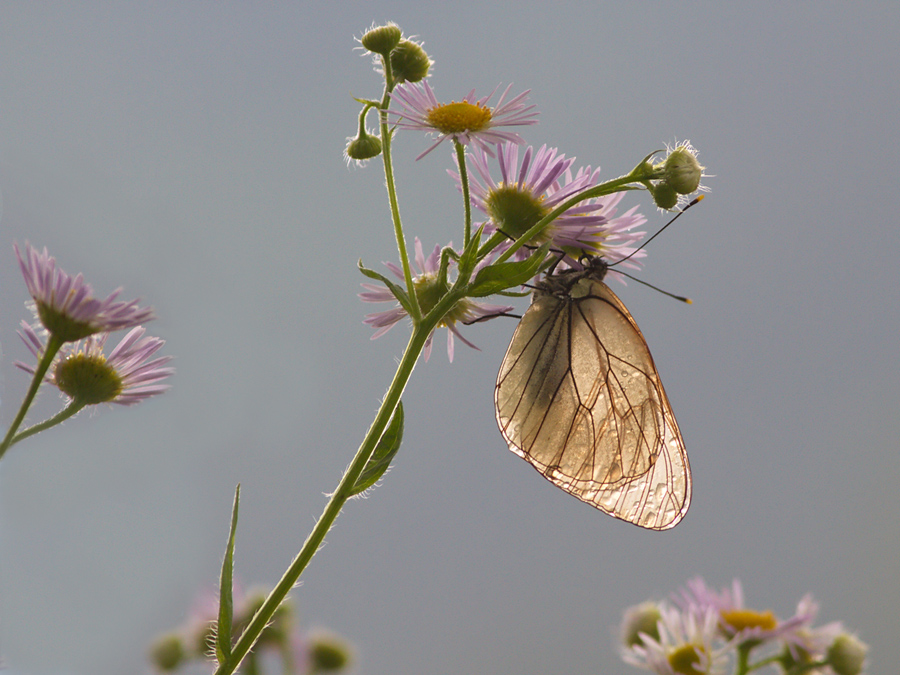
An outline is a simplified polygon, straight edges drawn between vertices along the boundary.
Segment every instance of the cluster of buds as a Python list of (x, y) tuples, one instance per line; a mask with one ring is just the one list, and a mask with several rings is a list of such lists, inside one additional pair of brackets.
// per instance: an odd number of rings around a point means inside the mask
[[(239, 672), (264, 672), (262, 664), (274, 659), (280, 661), (280, 672), (307, 675), (340, 672), (349, 667), (353, 660), (352, 652), (346, 640), (330, 631), (316, 630), (304, 633), (297, 626), (292, 603), (288, 601), (280, 605), (254, 647), (245, 659)], [(214, 593), (205, 593), (197, 600), (189, 618), (184, 626), (160, 636), (150, 648), (149, 659), (158, 672), (171, 673), (193, 664), (209, 662), (215, 651), (218, 599)], [(235, 589), (235, 605), (233, 635), (240, 635), (265, 600), (266, 594), (263, 590), (251, 591), (245, 595), (240, 589)]]

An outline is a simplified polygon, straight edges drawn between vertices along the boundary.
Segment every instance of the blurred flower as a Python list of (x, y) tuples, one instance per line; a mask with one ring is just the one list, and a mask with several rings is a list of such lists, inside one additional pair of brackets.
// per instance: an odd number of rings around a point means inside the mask
[[(492, 179), (486, 151), (474, 152), (469, 159), (474, 172), (470, 184), (472, 204), (488, 216), (485, 232), (502, 231), (511, 241), (496, 249), (501, 252), (569, 198), (596, 185), (600, 169), (592, 171), (590, 166), (579, 168), (573, 176), (571, 168), (575, 158), (568, 158), (545, 145), (535, 152), (531, 146), (527, 147), (520, 163), (518, 147), (511, 142), (498, 146), (499, 182)], [(632, 254), (645, 233), (631, 231), (647, 221), (635, 207), (616, 217), (618, 205), (625, 193), (620, 192), (611, 195), (585, 200), (563, 212), (527, 244), (535, 247), (549, 241), (552, 248), (565, 252), (564, 266), (578, 266), (577, 259), (583, 255), (603, 257), (607, 262), (614, 262)], [(625, 264), (635, 269), (637, 260), (645, 256), (644, 251), (640, 251)], [(521, 261), (531, 253), (523, 247), (513, 256)], [(459, 175), (452, 174), (459, 181)]]
[(702, 578), (698, 577), (688, 581), (686, 589), (681, 589), (675, 601), (683, 610), (693, 613), (704, 613), (708, 607), (715, 611), (719, 618), (719, 625), (723, 635), (727, 639), (736, 638), (739, 643), (748, 640), (761, 641), (779, 637), (790, 642), (797, 631), (808, 628), (815, 619), (817, 607), (810, 596), (805, 596), (798, 605), (795, 615), (789, 619), (780, 622), (771, 611), (758, 611), (745, 607), (741, 584), (737, 579), (733, 580), (731, 589), (724, 589), (718, 593), (707, 586)]
[(717, 634), (716, 626), (717, 616), (711, 607), (702, 614), (683, 613), (662, 603), (659, 607), (661, 617), (657, 624), (658, 638), (654, 638), (645, 632), (641, 634), (642, 640), (631, 645), (623, 646), (621, 652), (623, 660), (632, 665), (649, 670), (660, 675), (716, 675), (723, 672), (726, 664), (726, 647), (714, 647), (713, 642)]
[(319, 629), (309, 633), (306, 637), (308, 652), (309, 672), (315, 674), (342, 670), (350, 664), (353, 658), (351, 647), (344, 638), (330, 631)]
[[(276, 672), (306, 675), (344, 670), (352, 660), (353, 648), (348, 641), (335, 633), (321, 629), (305, 632), (298, 627), (294, 605), (290, 599), (281, 604), (262, 633), (238, 672), (259, 673)], [(215, 651), (215, 634), (219, 608), (219, 593), (212, 589), (206, 589), (195, 599), (187, 621), (179, 628), (163, 635), (155, 641), (150, 650), (151, 661), (158, 670), (168, 672), (192, 663), (207, 663)], [(236, 583), (233, 589), (232, 637), (236, 638), (243, 632), (265, 600), (267, 592), (259, 588), (246, 592)]]
[(128, 328), (153, 319), (152, 309), (137, 307), (137, 300), (129, 302), (115, 301), (122, 289), (116, 290), (104, 300), (95, 299), (91, 285), (84, 282), (81, 273), (73, 278), (56, 267), (55, 258), (49, 256), (46, 247), (40, 254), (26, 242), (24, 258), (14, 243), (14, 249), (29, 292), (33, 299), (35, 315), (48, 332), (64, 342), (76, 341), (96, 333)]
[[(56, 357), (44, 379), (74, 401), (88, 406), (105, 402), (123, 405), (132, 405), (152, 396), (165, 392), (171, 386), (159, 383), (174, 373), (174, 368), (164, 366), (172, 357), (150, 358), (165, 344), (164, 340), (152, 337), (143, 338), (145, 328), (138, 326), (129, 331), (107, 357), (102, 352), (110, 333), (103, 332), (64, 346)], [(19, 335), (38, 362), (42, 358), (46, 346), (32, 327), (23, 321)], [(17, 361), (16, 366), (30, 373), (35, 374), (35, 367)]]
[(863, 671), (868, 646), (853, 635), (845, 633), (838, 636), (829, 648), (827, 654), (829, 663), (837, 675), (857, 675)]
[(498, 144), (504, 141), (520, 144), (524, 142), (518, 134), (510, 131), (504, 131), (500, 128), (536, 124), (534, 105), (525, 105), (528, 90), (509, 100), (505, 100), (511, 85), (506, 88), (495, 107), (486, 106), (487, 102), (496, 91), (475, 101), (473, 89), (462, 101), (440, 104), (426, 81), (419, 84), (402, 84), (396, 87), (391, 95), (397, 106), (389, 110), (389, 114), (397, 116), (397, 128), (438, 133), (438, 139), (415, 159), (421, 159), (449, 137), (465, 146), (470, 142), (492, 156), (489, 144)]
[(656, 641), (660, 640), (658, 624), (662, 617), (660, 606), (652, 601), (648, 601), (626, 609), (620, 629), (620, 641), (627, 648), (643, 642), (644, 636), (648, 636)]
[[(440, 264), (441, 247), (437, 244), (426, 260), (421, 243), (417, 237), (415, 243), (415, 259), (419, 272), (413, 279), (413, 283), (418, 301), (424, 315), (428, 313), (450, 288), (437, 277)], [(479, 349), (462, 336), (456, 327), (457, 322), (470, 323), (489, 317), (506, 313), (512, 310), (511, 306), (493, 305), (476, 301), (469, 298), (463, 298), (445, 316), (438, 327), (446, 327), (448, 331), (447, 347), (449, 360), (453, 362), (454, 352), (454, 335), (470, 348)], [(398, 302), (397, 306), (391, 309), (369, 314), (365, 318), (363, 322), (377, 329), (370, 339), (376, 339), (383, 335), (408, 313)], [(365, 302), (397, 302), (396, 298), (387, 287), (365, 283), (361, 284), (367, 291), (358, 295)], [(429, 336), (424, 348), (424, 357), (426, 362), (430, 357), (434, 332)], [(385, 265), (402, 281), (404, 277), (401, 268), (387, 261)], [(475, 270), (490, 262), (486, 258)]]
[[(690, 675), (720, 672), (724, 663), (732, 656), (738, 672), (745, 673), (776, 663), (784, 673), (859, 675), (863, 670), (867, 646), (836, 622), (817, 628), (811, 627), (818, 609), (810, 594), (801, 599), (794, 616), (786, 620), (778, 620), (771, 611), (761, 612), (745, 607), (741, 584), (735, 579), (731, 587), (718, 591), (709, 588), (701, 578), (694, 578), (674, 596), (675, 608), (666, 603), (646, 603), (626, 610), (621, 629), (621, 652), (624, 660), (633, 665), (667, 675), (679, 673)], [(650, 627), (655, 612), (659, 615), (655, 628)], [(766, 651), (767, 655), (755, 654), (757, 649)]]

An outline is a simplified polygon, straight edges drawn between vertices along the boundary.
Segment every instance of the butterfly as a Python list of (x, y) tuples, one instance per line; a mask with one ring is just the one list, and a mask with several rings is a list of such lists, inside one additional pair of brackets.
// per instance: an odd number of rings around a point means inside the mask
[(682, 521), (691, 500), (691, 474), (684, 443), (645, 339), (626, 307), (604, 282), (608, 264), (600, 258), (589, 258), (582, 269), (568, 269), (547, 275), (536, 284), (531, 303), (516, 329), (499, 371), (495, 391), (496, 419), (510, 450), (523, 458), (556, 486), (610, 515), (648, 529), (666, 530)]

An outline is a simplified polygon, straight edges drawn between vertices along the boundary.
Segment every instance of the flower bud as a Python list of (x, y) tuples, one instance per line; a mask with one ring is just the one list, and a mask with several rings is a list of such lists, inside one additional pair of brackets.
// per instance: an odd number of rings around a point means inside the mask
[(341, 670), (348, 665), (351, 655), (348, 645), (339, 637), (330, 633), (321, 632), (309, 636), (308, 640), (309, 646), (309, 655), (310, 667), (309, 672), (317, 673)]
[(400, 28), (394, 22), (390, 22), (383, 26), (374, 26), (365, 33), (360, 40), (362, 45), (371, 52), (386, 56), (397, 46), (401, 39), (402, 35)]
[(626, 610), (620, 632), (621, 641), (627, 647), (643, 644), (642, 633), (656, 640), (660, 639), (658, 624), (662, 616), (658, 606), (652, 602), (646, 602)]
[(678, 201), (678, 195), (676, 191), (672, 186), (665, 182), (661, 182), (656, 184), (651, 184), (649, 189), (657, 207), (664, 210), (670, 210), (675, 207)]
[(390, 62), (395, 82), (400, 83), (404, 81), (411, 82), (418, 82), (426, 77), (432, 63), (431, 59), (420, 45), (409, 40), (401, 40), (390, 54)]
[(837, 675), (857, 675), (862, 672), (868, 646), (853, 635), (844, 633), (838, 636), (828, 649), (827, 658), (831, 667)]
[(364, 130), (360, 130), (360, 133), (354, 138), (350, 138), (344, 152), (348, 161), (355, 161), (359, 164), (363, 164), (368, 160), (378, 156), (382, 151), (382, 143), (379, 137), (370, 134)]
[(185, 651), (183, 642), (180, 636), (174, 633), (162, 636), (156, 640), (150, 649), (149, 658), (154, 667), (161, 671), (166, 672), (172, 671), (178, 668), (183, 662), (185, 658)]
[(663, 166), (665, 173), (664, 182), (671, 186), (678, 194), (686, 195), (695, 192), (699, 187), (704, 167), (699, 164), (690, 144), (683, 144), (671, 151), (665, 160)]

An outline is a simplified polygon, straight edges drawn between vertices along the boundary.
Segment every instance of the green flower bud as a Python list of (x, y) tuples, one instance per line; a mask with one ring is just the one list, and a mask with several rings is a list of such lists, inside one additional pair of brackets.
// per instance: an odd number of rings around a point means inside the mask
[(93, 405), (113, 400), (122, 392), (122, 381), (115, 369), (110, 366), (102, 355), (90, 355), (83, 353), (75, 353), (59, 361), (55, 369), (54, 380), (58, 388), (74, 400), (89, 405)]
[(656, 603), (646, 602), (630, 608), (626, 611), (621, 628), (621, 641), (627, 647), (643, 644), (642, 633), (658, 641), (660, 637), (658, 627), (658, 623), (662, 617), (661, 613)]
[(661, 182), (656, 184), (651, 185), (650, 190), (655, 203), (660, 209), (669, 210), (676, 206), (678, 199), (678, 194), (674, 188), (666, 182)]
[(413, 82), (418, 82), (426, 77), (432, 63), (431, 59), (420, 45), (409, 40), (401, 40), (390, 54), (390, 61), (393, 74), (396, 84), (404, 81)]
[(349, 647), (341, 638), (330, 633), (323, 632), (309, 636), (309, 656), (311, 673), (317, 673), (341, 670), (350, 663), (351, 653)]
[(401, 39), (402, 35), (400, 28), (394, 22), (390, 22), (383, 26), (374, 26), (368, 30), (361, 39), (361, 44), (369, 51), (384, 56), (388, 56), (393, 49), (397, 46)]
[(686, 195), (695, 192), (699, 187), (704, 167), (699, 164), (692, 148), (688, 143), (674, 149), (665, 160), (663, 166), (665, 173), (664, 182), (671, 186), (679, 194)]
[(837, 675), (857, 675), (862, 672), (868, 646), (861, 641), (856, 636), (849, 634), (840, 634), (829, 648), (827, 654), (828, 662)]
[(162, 636), (156, 640), (150, 649), (149, 658), (154, 667), (161, 671), (166, 672), (172, 671), (178, 668), (182, 664), (185, 659), (185, 650), (182, 638), (178, 635), (173, 633)]
[(355, 161), (359, 164), (363, 164), (368, 160), (378, 156), (382, 151), (382, 143), (379, 137), (371, 135), (366, 130), (361, 130), (359, 134), (354, 138), (350, 138), (344, 152), (348, 161)]

